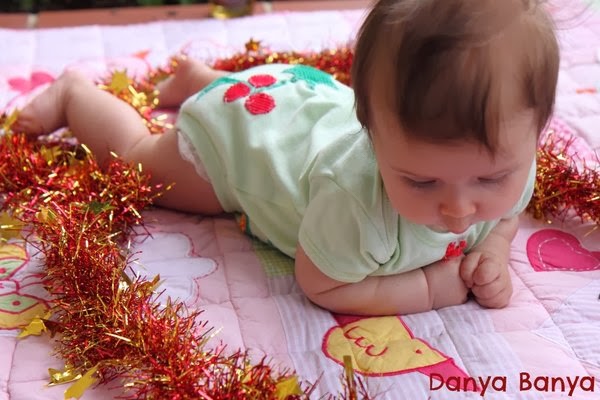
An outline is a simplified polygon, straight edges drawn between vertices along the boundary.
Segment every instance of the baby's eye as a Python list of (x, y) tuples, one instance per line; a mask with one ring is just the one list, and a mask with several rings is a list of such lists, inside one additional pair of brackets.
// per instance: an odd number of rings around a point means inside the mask
[(502, 176), (488, 177), (480, 177), (478, 178), (478, 182), (482, 184), (497, 184), (501, 183), (506, 179), (507, 175), (500, 175)]
[(405, 182), (409, 185), (415, 188), (423, 189), (432, 187), (438, 182), (435, 180), (419, 180), (406, 177), (404, 177)]

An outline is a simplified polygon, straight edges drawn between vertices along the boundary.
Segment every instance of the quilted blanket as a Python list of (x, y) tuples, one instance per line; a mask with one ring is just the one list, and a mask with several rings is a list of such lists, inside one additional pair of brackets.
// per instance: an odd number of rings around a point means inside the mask
[[(230, 350), (247, 350), (253, 359), (265, 357), (271, 365), (295, 371), (302, 380), (316, 383), (314, 399), (339, 392), (343, 373), (343, 356), (352, 355), (355, 373), (362, 378), (375, 399), (550, 399), (555, 398), (600, 399), (600, 229), (573, 216), (547, 223), (523, 214), (509, 263), (515, 290), (509, 307), (499, 310), (485, 310), (473, 302), (420, 314), (373, 318), (334, 315), (309, 303), (294, 282), (292, 261), (271, 248), (244, 235), (232, 217), (206, 218), (157, 209), (146, 211), (143, 218), (150, 235), (133, 243), (138, 260), (132, 266), (141, 277), (161, 276), (162, 302), (169, 297), (185, 303), (188, 308), (204, 310), (201, 316), (215, 330), (210, 343), (225, 343)], [(122, 26), (87, 26), (56, 29), (22, 30), (0, 29), (0, 112), (18, 108), (66, 69), (76, 69), (99, 78), (111, 71), (126, 70), (130, 75), (145, 74), (182, 51), (208, 62), (240, 52), (251, 38), (274, 50), (318, 50), (343, 46), (352, 40), (364, 15), (364, 10), (327, 11), (275, 13), (225, 21), (199, 20), (160, 22)], [(45, 315), (51, 300), (42, 285), (44, 258), (22, 239), (14, 238), (0, 245), (0, 400), (64, 399), (65, 386), (49, 386), (49, 368), (63, 370), (64, 362), (53, 354), (53, 341), (47, 335), (18, 338), (21, 328), (35, 317)], [(600, 13), (592, 2), (550, 1), (558, 25), (562, 55), (556, 112), (550, 129), (572, 141), (571, 154), (588, 167), (597, 168), (600, 142)], [(87, 400), (117, 398), (125, 390), (118, 381), (87, 389), (82, 398)]]

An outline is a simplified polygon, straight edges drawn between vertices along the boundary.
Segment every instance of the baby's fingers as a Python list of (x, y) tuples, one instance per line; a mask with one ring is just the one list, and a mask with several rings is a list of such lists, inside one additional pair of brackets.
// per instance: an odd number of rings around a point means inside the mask
[(506, 284), (503, 279), (497, 279), (493, 281), (484, 285), (473, 285), (472, 291), (476, 298), (486, 300), (488, 300), (496, 296), (505, 288)]
[(497, 280), (501, 277), (503, 267), (497, 262), (488, 260), (480, 263), (474, 271), (472, 276), (473, 284), (477, 286), (481, 286), (489, 284)]
[(464, 283), (467, 288), (472, 288), (474, 284), (473, 275), (477, 268), (480, 261), (480, 254), (472, 253), (467, 255), (462, 259), (461, 264), (459, 268), (459, 274)]
[(476, 301), (481, 305), (488, 308), (502, 308), (508, 305), (509, 302), (512, 295), (512, 286), (510, 283), (506, 284), (500, 279), (499, 279), (485, 286), (475, 286), (472, 291), (476, 298)]

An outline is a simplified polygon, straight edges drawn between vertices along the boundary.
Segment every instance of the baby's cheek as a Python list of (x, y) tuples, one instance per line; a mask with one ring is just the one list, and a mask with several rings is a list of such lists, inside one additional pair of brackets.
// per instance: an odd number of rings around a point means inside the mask
[(502, 189), (490, 196), (488, 198), (482, 205), (483, 220), (493, 220), (502, 218), (511, 212), (511, 211), (517, 204), (521, 198), (522, 190), (517, 191), (517, 187), (511, 187)]
[(404, 203), (398, 206), (400, 207), (395, 208), (399, 215), (413, 223), (423, 225), (430, 225), (434, 224), (438, 222), (437, 217), (438, 213), (436, 208), (424, 202), (412, 202), (409, 204)]

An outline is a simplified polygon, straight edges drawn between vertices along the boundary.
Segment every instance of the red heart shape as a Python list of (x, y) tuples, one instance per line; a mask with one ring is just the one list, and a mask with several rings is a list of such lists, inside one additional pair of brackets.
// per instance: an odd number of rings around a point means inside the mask
[(16, 78), (12, 78), (8, 79), (9, 87), (10, 85), (11, 89), (22, 93), (25, 93), (31, 90), (31, 82), (29, 79), (25, 79), (20, 77), (14, 77)]
[(531, 235), (527, 243), (526, 249), (528, 258), (532, 266), (535, 271), (583, 271), (600, 270), (600, 252), (596, 251), (591, 251), (584, 248), (576, 237), (568, 233), (559, 230), (549, 229), (543, 229)]
[(31, 74), (31, 82), (34, 88), (35, 87), (48, 83), (52, 83), (55, 80), (53, 76), (49, 74), (42, 71), (36, 71)]
[(8, 80), (9, 85), (13, 90), (18, 91), (22, 93), (26, 93), (31, 91), (37, 87), (47, 83), (50, 83), (54, 81), (54, 77), (49, 74), (42, 71), (35, 71), (31, 73), (29, 78), (15, 77)]

